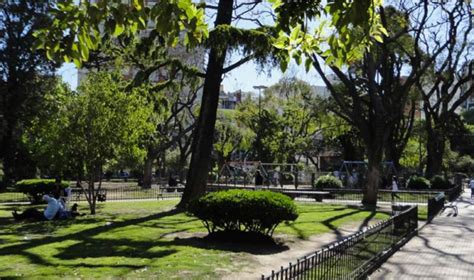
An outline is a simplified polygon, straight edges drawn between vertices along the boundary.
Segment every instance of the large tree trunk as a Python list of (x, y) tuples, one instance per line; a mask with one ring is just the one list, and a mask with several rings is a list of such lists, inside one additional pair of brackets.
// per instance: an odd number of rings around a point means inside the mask
[(86, 195), (86, 199), (87, 199), (89, 205), (90, 213), (93, 215), (95, 215), (96, 211), (96, 203), (95, 190), (94, 180), (93, 176), (92, 175), (88, 182), (88, 195)]
[(443, 156), (445, 149), (445, 138), (442, 133), (438, 130), (434, 129), (427, 129), (427, 157), (425, 177), (430, 178), (442, 172), (442, 166)]
[[(185, 209), (192, 199), (202, 196), (205, 192), (209, 170), (210, 170), (211, 155), (218, 103), (219, 99), (219, 94), (227, 48), (219, 48), (211, 48), (209, 56), (205, 80), (204, 81), (203, 93), (200, 112), (194, 134), (192, 146), (192, 155), (185, 190), (181, 201), (178, 206)], [(233, 0), (219, 0), (215, 26), (224, 25), (230, 25), (232, 20)]]
[(373, 141), (372, 145), (368, 146), (368, 163), (367, 184), (362, 201), (362, 204), (369, 207), (375, 207), (377, 203), (377, 196), (379, 187), (381, 184), (382, 167), (383, 147), (383, 142)]
[(151, 188), (152, 180), (152, 172), (153, 162), (155, 158), (155, 157), (152, 153), (148, 152), (148, 154), (146, 158), (145, 157), (144, 168), (143, 184), (142, 187), (145, 188)]

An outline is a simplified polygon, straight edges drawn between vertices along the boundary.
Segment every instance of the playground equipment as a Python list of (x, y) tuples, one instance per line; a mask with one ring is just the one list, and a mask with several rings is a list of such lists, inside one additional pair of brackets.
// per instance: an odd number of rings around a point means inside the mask
[(282, 187), (292, 185), (296, 188), (301, 185), (310, 185), (315, 175), (315, 167), (305, 166), (301, 164), (279, 163), (263, 163), (259, 161), (229, 161), (224, 164), (217, 177), (216, 184), (233, 185), (241, 185), (245, 186), (250, 185), (254, 185), (256, 173), (258, 170), (263, 178), (263, 185), (269, 187)]
[[(343, 183), (345, 187), (352, 188), (358, 188), (362, 189), (366, 182), (368, 167), (368, 163), (364, 161), (343, 161), (339, 170), (334, 172), (334, 176), (338, 177)], [(397, 175), (397, 171), (392, 161), (386, 161), (382, 163), (382, 178), (386, 179)]]

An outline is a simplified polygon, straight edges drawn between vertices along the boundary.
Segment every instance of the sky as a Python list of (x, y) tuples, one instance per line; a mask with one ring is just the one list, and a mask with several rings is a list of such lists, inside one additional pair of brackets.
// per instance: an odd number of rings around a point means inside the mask
[[(279, 67), (271, 69), (265, 69), (266, 74), (258, 71), (259, 67), (252, 62), (248, 62), (226, 75), (223, 80), (224, 92), (233, 92), (239, 90), (246, 92), (253, 92), (257, 91), (252, 87), (261, 85), (270, 86), (276, 83), (285, 75), (294, 76), (306, 81), (313, 85), (324, 85), (321, 79), (314, 69), (307, 73), (304, 69), (304, 66), (299, 66), (293, 63), (292, 63), (284, 75), (278, 68)], [(58, 70), (58, 74), (62, 76), (63, 80), (68, 83), (74, 90), (77, 86), (77, 70), (74, 64), (70, 63), (66, 63)]]

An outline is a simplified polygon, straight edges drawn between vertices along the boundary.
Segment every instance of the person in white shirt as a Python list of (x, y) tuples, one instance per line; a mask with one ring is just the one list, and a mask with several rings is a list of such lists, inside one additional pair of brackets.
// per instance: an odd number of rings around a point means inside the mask
[(391, 195), (392, 201), (393, 201), (395, 197), (399, 199), (401, 198), (397, 195), (396, 191), (397, 192), (399, 191), (398, 184), (398, 180), (396, 176), (393, 176), (392, 179), (392, 191)]
[(16, 210), (12, 212), (13, 217), (17, 220), (25, 220), (25, 219), (41, 221), (53, 220), (56, 216), (61, 206), (59, 202), (54, 198), (48, 195), (44, 195), (43, 200), (48, 203), (48, 204), (44, 211), (40, 211), (35, 208), (31, 208), (27, 209), (21, 213), (17, 213)]
[(471, 189), (471, 199), (474, 195), (474, 179), (471, 179), (469, 185), (469, 186)]

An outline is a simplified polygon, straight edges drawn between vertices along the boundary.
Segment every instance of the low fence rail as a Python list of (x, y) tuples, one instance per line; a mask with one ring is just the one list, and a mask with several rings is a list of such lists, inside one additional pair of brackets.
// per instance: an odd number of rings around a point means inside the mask
[[(183, 188), (175, 187), (165, 187), (145, 189), (133, 186), (123, 187), (109, 189), (102, 189), (100, 193), (101, 195), (105, 195), (103, 201), (126, 200), (155, 199), (176, 198), (181, 197)], [(8, 192), (0, 192), (0, 203), (30, 202), (29, 197), (23, 193), (19, 192), (10, 191)], [(73, 189), (71, 199), (71, 201), (77, 202), (82, 201), (86, 201), (86, 197), (82, 189)]]
[(386, 260), (391, 255), (402, 246), (416, 234), (418, 225), (417, 206), (413, 206), (406, 210), (388, 220), (368, 228), (367, 230), (357, 232), (341, 241), (334, 243), (323, 249), (298, 259), (296, 263), (291, 263), (286, 267), (282, 267), (277, 271), (273, 271), (269, 276), (262, 275), (261, 279), (265, 280), (286, 279), (362, 279), (372, 272)]
[[(425, 191), (411, 190), (401, 190), (393, 193), (391, 190), (379, 190), (378, 195), (378, 201), (408, 204), (421, 204), (426, 205), (428, 200), (437, 195), (440, 191), (444, 192), (449, 199), (449, 201), (455, 201), (462, 191), (462, 186), (461, 185), (445, 190), (429, 190)], [(299, 188), (300, 193), (300, 197), (308, 197), (307, 193), (314, 192), (324, 192), (329, 194), (323, 196), (323, 200), (346, 201), (361, 201), (363, 197), (363, 190), (359, 189), (321, 189)], [(209, 184), (207, 187), (207, 191), (211, 192), (216, 191), (232, 189), (243, 189), (254, 190), (255, 186), (229, 186), (213, 184)], [(263, 187), (262, 189), (285, 193), (292, 193), (293, 197), (297, 192), (292, 188), (273, 188)]]
[[(184, 187), (167, 187), (163, 186), (146, 189), (136, 186), (121, 186), (112, 188), (103, 188), (106, 195), (106, 200), (124, 200), (164, 198), (181, 197)], [(296, 197), (315, 197), (307, 193), (313, 192), (319, 192), (322, 199), (326, 200), (345, 201), (343, 200), (354, 201), (362, 201), (363, 190), (351, 189), (326, 189), (318, 190), (307, 188), (302, 188), (297, 191), (293, 188), (262, 188), (278, 192), (288, 193)], [(397, 203), (416, 204), (426, 204), (428, 200), (440, 192), (435, 190), (425, 191), (404, 190), (394, 193), (389, 190), (379, 190), (378, 201), (385, 201)], [(0, 192), (0, 203), (11, 202), (29, 202), (28, 196), (20, 192), (10, 191), (5, 192)], [(244, 189), (255, 190), (254, 186), (240, 187), (224, 186), (212, 184), (207, 185), (207, 191), (210, 192), (231, 189)], [(456, 199), (462, 192), (462, 187), (458, 186), (444, 191), (447, 200), (452, 201)], [(85, 196), (82, 190), (76, 188), (73, 193), (72, 201), (86, 201)]]

